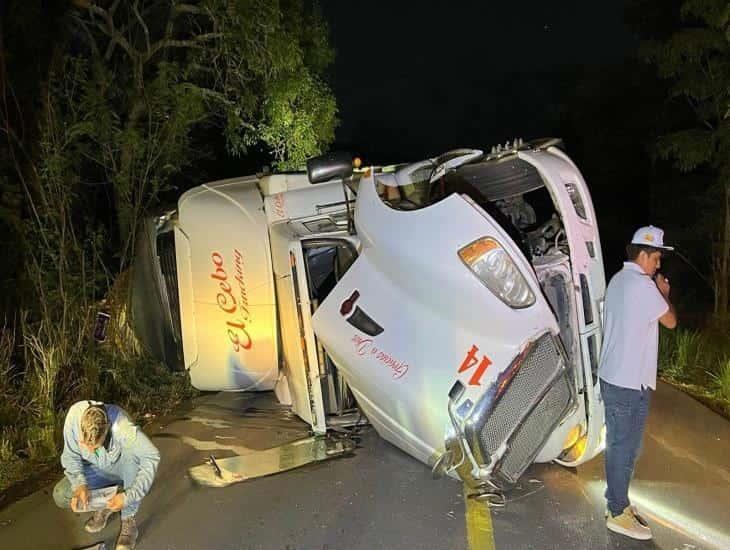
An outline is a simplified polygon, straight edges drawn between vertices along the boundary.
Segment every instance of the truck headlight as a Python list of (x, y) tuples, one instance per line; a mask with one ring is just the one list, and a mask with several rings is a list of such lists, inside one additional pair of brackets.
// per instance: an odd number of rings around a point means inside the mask
[(516, 309), (529, 307), (535, 303), (535, 296), (524, 277), (507, 252), (498, 241), (490, 237), (483, 237), (459, 250), (458, 255), (465, 264), (487, 287), (494, 294), (507, 305)]

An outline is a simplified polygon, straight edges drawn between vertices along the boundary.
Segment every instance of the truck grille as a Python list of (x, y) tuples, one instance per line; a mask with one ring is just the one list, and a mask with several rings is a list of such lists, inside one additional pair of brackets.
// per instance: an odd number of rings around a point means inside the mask
[(530, 463), (556, 425), (570, 407), (572, 400), (569, 378), (562, 356), (551, 334), (546, 333), (537, 340), (523, 360), (515, 376), (487, 414), (482, 426), (475, 426), (482, 457), (487, 463), (504, 443), (508, 441), (508, 448), (494, 472), (496, 476), (509, 483), (516, 481)]
[(508, 449), (502, 459), (499, 469), (499, 476), (509, 483), (515, 483), (532, 461), (549, 435), (571, 406), (570, 378), (566, 374), (559, 377), (558, 381), (553, 385), (520, 427), (509, 443)]

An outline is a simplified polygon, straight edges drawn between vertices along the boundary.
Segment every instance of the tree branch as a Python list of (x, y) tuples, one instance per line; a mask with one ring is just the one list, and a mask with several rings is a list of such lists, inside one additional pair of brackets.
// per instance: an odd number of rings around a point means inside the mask
[(138, 9), (138, 3), (139, 2), (135, 1), (132, 6), (132, 10), (134, 13), (142, 28), (145, 35), (146, 44), (147, 48), (147, 54), (149, 57), (150, 51), (150, 35), (148, 27), (144, 21)]
[[(104, 57), (105, 61), (109, 61), (110, 60), (114, 50), (117, 43), (115, 40), (110, 40)], [(110, 16), (113, 17), (120, 2), (120, 0), (115, 0), (109, 11)], [(122, 25), (118, 30), (119, 35), (124, 36), (124, 34), (128, 29), (127, 25)], [(144, 14), (150, 9), (148, 8), (141, 13)]]
[(176, 14), (188, 13), (197, 15), (201, 15), (207, 12), (198, 6), (190, 4), (177, 4), (173, 7), (173, 11)]
[(120, 0), (114, 0), (113, 4), (112, 5), (109, 9), (109, 13), (112, 18), (115, 14), (117, 8), (120, 3)]
[(91, 48), (92, 52), (94, 56), (99, 56), (99, 49), (96, 40), (92, 34), (86, 22), (81, 17), (74, 15), (73, 18), (83, 29), (88, 39), (88, 42)]
[(142, 55), (135, 49), (134, 49), (121, 32), (117, 30), (114, 24), (113, 18), (110, 13), (96, 5), (90, 5), (88, 9), (91, 14), (93, 20), (93, 14), (96, 14), (102, 17), (106, 23), (106, 27), (100, 23), (95, 23), (98, 28), (111, 39), (111, 41), (119, 44), (133, 60), (137, 60)]
[(144, 62), (148, 61), (152, 56), (160, 50), (167, 48), (191, 48), (206, 49), (206, 42), (223, 37), (223, 33), (207, 33), (196, 36), (192, 39), (178, 40), (167, 38), (160, 40), (153, 45), (149, 54), (145, 57)]

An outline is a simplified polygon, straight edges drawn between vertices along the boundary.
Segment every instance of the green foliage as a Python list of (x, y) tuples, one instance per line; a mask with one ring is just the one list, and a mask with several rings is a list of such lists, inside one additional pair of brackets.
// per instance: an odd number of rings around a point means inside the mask
[(730, 39), (728, 21), (729, 5), (722, 0), (692, 0), (683, 3), (681, 9), (686, 26), (677, 30), (664, 41), (653, 40), (642, 43), (641, 52), (644, 58), (656, 65), (659, 74), (671, 81), (670, 98), (678, 99), (691, 109), (694, 126), (663, 137), (659, 146), (659, 153), (664, 157), (677, 159), (679, 167), (687, 172), (706, 162), (724, 173), (730, 165), (730, 142), (727, 138), (728, 126), (727, 111), (730, 104)]
[(718, 362), (717, 374), (712, 374), (715, 390), (719, 396), (730, 403), (730, 357)]
[[(323, 150), (333, 138), (336, 121), (336, 108), (333, 96), (321, 76), (334, 57), (328, 45), (326, 25), (317, 10), (307, 12), (301, 0), (291, 0), (279, 3), (265, 0), (231, 2), (220, 0), (212, 0), (204, 3), (207, 9), (216, 14), (216, 27), (224, 31), (217, 45), (221, 53), (212, 57), (204, 50), (196, 51), (187, 74), (222, 119), (227, 148), (231, 155), (245, 154), (249, 146), (262, 142), (271, 151), (276, 165), (283, 168), (301, 165), (304, 159)], [(212, 78), (217, 86), (209, 86)]]
[[(124, 353), (116, 346), (94, 345), (85, 340), (76, 354), (63, 356), (56, 344), (47, 338), (63, 337), (63, 334), (48, 327), (33, 325), (23, 328), (26, 335), (24, 347), (29, 355), (26, 360), (29, 369), (21, 379), (8, 380), (0, 370), (0, 480), (0, 491), (31, 473), (34, 469), (57, 459), (62, 444), (61, 437), (64, 416), (68, 406), (81, 397), (89, 397), (119, 404), (143, 423), (148, 414), (165, 414), (182, 400), (195, 395), (186, 373), (171, 372), (166, 366), (140, 353)], [(8, 348), (0, 345), (0, 362), (3, 350)]]
[[(681, 13), (686, 17), (691, 16), (703, 22), (708, 26), (712, 28), (723, 29), (728, 29), (728, 25), (730, 18), (730, 5), (726, 2), (711, 0), (687, 0), (682, 4)], [(726, 35), (730, 40), (730, 36)]]
[(148, 357), (139, 357), (125, 358), (108, 350), (103, 350), (93, 359), (94, 365), (86, 365), (87, 369), (98, 368), (99, 375), (96, 395), (103, 395), (107, 401), (117, 403), (129, 411), (133, 411), (137, 418), (143, 419), (146, 414), (161, 414), (169, 411), (182, 400), (193, 396), (195, 392), (190, 385), (187, 373), (170, 371), (168, 367)]
[(14, 451), (14, 442), (16, 438), (13, 432), (12, 428), (3, 428), (0, 432), (0, 463), (7, 463), (13, 460), (15, 456)]
[(271, 147), (277, 162), (277, 167), (286, 170), (295, 170), (303, 167), (307, 159), (321, 152), (324, 146), (334, 138), (336, 107), (333, 98), (324, 93), (325, 85), (317, 79), (306, 76), (280, 81), (270, 92), (270, 97), (264, 104), (264, 120), (260, 127), (261, 138)]
[(26, 464), (17, 456), (15, 452), (17, 437), (15, 431), (9, 428), (3, 428), (0, 432), (0, 493), (14, 482), (28, 473), (24, 471)]
[[(64, 91), (53, 98), (77, 116), (75, 144), (82, 153), (79, 175), (84, 182), (103, 180), (111, 184), (117, 216), (120, 263), (125, 267), (130, 257), (137, 223), (172, 182), (172, 178), (193, 167), (197, 159), (211, 152), (191, 142), (194, 134), (201, 130), (219, 129), (229, 155), (244, 155), (252, 145), (269, 150), (277, 167), (288, 168), (301, 166), (308, 157), (320, 153), (334, 137), (336, 104), (322, 74), (334, 56), (327, 43), (327, 29), (317, 9), (308, 9), (302, 0), (209, 0), (180, 4), (151, 0), (138, 12), (134, 5), (114, 4), (114, 8), (96, 4), (73, 11), (72, 30), (88, 48), (66, 58), (65, 66), (54, 72), (56, 80), (65, 80)], [(107, 24), (96, 25), (100, 18)]]
[(655, 65), (659, 74), (670, 83), (668, 98), (678, 114), (674, 126), (660, 137), (656, 145), (656, 154), (665, 159), (671, 159), (680, 170), (687, 172), (703, 169), (711, 176), (701, 192), (713, 199), (707, 217), (711, 219), (709, 240), (713, 240), (713, 256), (710, 267), (713, 273), (716, 315), (723, 316), (730, 314), (730, 4), (725, 0), (684, 0), (679, 8), (682, 26), (665, 38), (645, 41), (640, 49), (643, 57)]
[(671, 331), (662, 328), (659, 345), (659, 373), (664, 379), (681, 386), (686, 390), (700, 397), (718, 401), (721, 409), (730, 412), (730, 342), (727, 338), (727, 327), (724, 323), (717, 321), (698, 331), (679, 329)]
[(17, 420), (19, 414), (14, 397), (18, 394), (19, 388), (19, 383), (17, 370), (13, 362), (13, 354), (15, 350), (15, 334), (12, 328), (5, 324), (0, 330), (0, 443), (4, 446), (9, 445), (8, 441), (12, 441), (8, 434), (11, 426), (13, 426)]
[(670, 133), (660, 137), (657, 143), (657, 148), (660, 155), (664, 158), (674, 158), (678, 167), (683, 171), (687, 172), (691, 171), (712, 160), (712, 134), (708, 131), (697, 128), (682, 130)]
[(694, 373), (704, 372), (703, 365), (703, 339), (698, 331), (679, 329), (674, 333), (664, 330), (661, 338), (662, 342), (660, 349), (660, 370), (666, 376), (677, 381), (686, 382), (692, 379)]
[[(278, 168), (300, 167), (308, 157), (321, 152), (334, 137), (336, 105), (324, 75), (333, 58), (322, 16), (302, 0), (203, 0), (186, 3), (152, 0), (137, 3), (89, 1), (67, 6), (63, 23), (72, 40), (56, 42), (48, 71), (30, 88), (37, 110), (37, 132), (16, 136), (17, 121), (0, 112), (4, 134), (12, 144), (0, 170), (0, 227), (12, 228), (26, 245), (23, 268), (24, 299), (21, 320), (15, 323), (19, 339), (0, 338), (0, 479), (15, 479), (19, 453), (38, 463), (55, 457), (60, 445), (60, 428), (66, 408), (79, 397), (93, 397), (122, 404), (133, 414), (164, 411), (192, 393), (187, 375), (172, 373), (140, 351), (126, 325), (127, 274), (138, 224), (177, 181), (199, 177), (195, 161), (213, 152), (199, 136), (219, 132), (230, 155), (245, 155), (251, 147), (268, 150)], [(108, 343), (99, 346), (90, 336), (95, 314), (102, 306), (110, 312), (115, 325)], [(6, 103), (12, 103), (15, 91), (3, 80), (1, 90)], [(13, 354), (22, 357), (21, 369), (12, 362)], [(27, 10), (17, 24), (29, 21)]]
[(669, 376), (669, 371), (672, 367), (673, 356), (676, 343), (676, 335), (681, 329), (674, 330), (670, 331), (660, 326), (660, 332), (658, 346), (658, 371), (663, 374)]

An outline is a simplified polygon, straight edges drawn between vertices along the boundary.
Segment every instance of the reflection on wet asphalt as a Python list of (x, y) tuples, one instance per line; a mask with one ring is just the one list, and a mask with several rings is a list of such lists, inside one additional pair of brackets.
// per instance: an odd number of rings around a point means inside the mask
[(575, 470), (548, 465), (533, 465), (519, 482), (518, 491), (528, 491), (530, 479), (539, 479), (544, 485), (544, 490), (527, 498), (509, 498), (506, 508), (492, 512), (497, 548), (595, 548), (628, 549), (639, 548), (686, 549), (715, 548), (730, 549), (730, 486), (727, 476), (730, 471), (730, 423), (690, 398), (668, 386), (661, 384), (653, 398), (647, 433), (629, 497), (651, 524), (655, 540), (646, 542), (634, 541), (606, 530), (604, 520), (605, 501), (603, 495), (605, 484), (602, 455)]
[[(158, 477), (137, 518), (142, 529), (138, 550), (229, 549), (355, 549), (396, 548), (421, 549), (461, 549), (469, 547), (468, 516), (461, 484), (449, 478), (433, 480), (429, 469), (378, 437), (372, 429), (364, 429), (355, 455), (309, 465), (283, 473), (221, 488), (198, 487), (189, 477), (187, 469), (203, 463), (209, 454), (222, 458), (268, 449), (309, 435), (308, 426), (276, 403), (272, 393), (254, 394), (207, 394), (183, 406), (174, 414), (157, 420), (147, 429), (163, 455)], [(730, 423), (668, 386), (661, 386), (653, 401), (648, 434), (632, 488), (632, 498), (649, 520), (656, 536), (653, 542), (637, 542), (608, 532), (604, 525), (603, 462), (600, 457), (575, 470), (552, 465), (533, 465), (514, 489), (506, 495), (506, 506), (478, 519), (471, 532), (492, 532), (497, 549), (669, 549), (730, 548)], [(0, 511), (0, 548), (37, 550), (82, 547), (103, 540), (112, 548), (120, 525), (117, 518), (98, 536), (86, 534), (82, 528), (85, 517), (57, 510), (52, 502), (49, 488)]]

